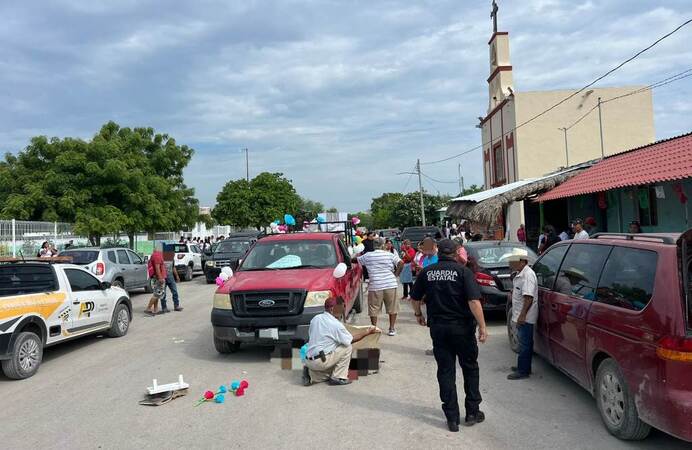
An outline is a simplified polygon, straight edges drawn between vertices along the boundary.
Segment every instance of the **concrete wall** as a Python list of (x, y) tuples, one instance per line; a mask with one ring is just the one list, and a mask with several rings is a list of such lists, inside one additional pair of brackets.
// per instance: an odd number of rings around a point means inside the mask
[[(541, 176), (566, 165), (564, 134), (559, 128), (568, 127), (596, 105), (599, 95), (604, 100), (633, 91), (641, 86), (630, 86), (618, 88), (593, 89), (576, 96), (554, 110), (517, 130), (515, 142), (518, 153), (518, 179)], [(617, 153), (653, 142), (655, 138), (653, 112), (653, 103), (651, 91), (602, 104), (605, 155)], [(568, 132), (569, 165), (575, 164), (601, 157), (598, 110), (596, 109)], [(559, 91), (515, 92), (514, 105), (517, 123), (521, 124), (553, 105), (573, 92), (569, 90), (557, 90)]]

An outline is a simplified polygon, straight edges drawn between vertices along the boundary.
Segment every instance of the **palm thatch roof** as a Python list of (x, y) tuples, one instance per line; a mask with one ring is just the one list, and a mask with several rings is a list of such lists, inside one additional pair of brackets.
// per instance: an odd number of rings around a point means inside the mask
[(460, 208), (460, 217), (467, 219), (473, 222), (488, 224), (496, 223), (498, 218), (502, 213), (505, 206), (513, 202), (525, 200), (530, 197), (550, 190), (586, 169), (582, 167), (578, 169), (562, 172), (549, 176), (545, 177), (503, 193), (497, 195), (477, 203), (471, 206)]

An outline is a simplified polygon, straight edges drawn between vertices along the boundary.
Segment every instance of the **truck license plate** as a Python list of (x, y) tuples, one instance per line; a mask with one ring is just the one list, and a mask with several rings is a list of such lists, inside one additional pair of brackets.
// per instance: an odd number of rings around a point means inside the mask
[(271, 328), (267, 329), (260, 329), (259, 332), (259, 338), (264, 338), (269, 339), (278, 340), (278, 328)]

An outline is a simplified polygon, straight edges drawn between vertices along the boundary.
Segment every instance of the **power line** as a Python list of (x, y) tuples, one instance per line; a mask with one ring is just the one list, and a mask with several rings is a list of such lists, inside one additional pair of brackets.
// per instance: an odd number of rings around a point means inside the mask
[[(692, 68), (691, 68), (674, 75), (646, 86), (624, 94), (604, 100), (600, 103), (603, 104), (634, 95), (649, 91), (686, 78), (692, 76)], [(579, 123), (593, 111), (599, 107), (596, 105), (565, 129), (569, 130)]]
[[(558, 102), (552, 106), (516, 126), (512, 129), (503, 134), (502, 139), (506, 135), (530, 123), (561, 105), (621, 68), (641, 55), (654, 47), (692, 22), (692, 19), (689, 19), (673, 30), (659, 38), (647, 47), (639, 51), (629, 58), (617, 65), (578, 90)], [(420, 163), (426, 165), (435, 164), (448, 161), (464, 155), (476, 150), (481, 149), (490, 142), (486, 142), (478, 146), (476, 146), (458, 154), (438, 160)]]
[(428, 179), (434, 182), (448, 184), (458, 184), (459, 182), (458, 180), (454, 181), (449, 181), (439, 180), (431, 177), (426, 174), (421, 172), (422, 175)]

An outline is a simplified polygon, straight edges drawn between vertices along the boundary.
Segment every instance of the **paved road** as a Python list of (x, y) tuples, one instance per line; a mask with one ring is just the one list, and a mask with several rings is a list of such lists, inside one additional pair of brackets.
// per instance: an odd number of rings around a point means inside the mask
[[(147, 297), (138, 294), (133, 299), (137, 314), (128, 335), (119, 339), (96, 337), (82, 339), (46, 350), (44, 363), (35, 377), (22, 381), (12, 381), (0, 376), (0, 448), (340, 448), (470, 448), (479, 449), (568, 448), (689, 448), (688, 444), (656, 431), (642, 443), (624, 443), (610, 436), (602, 425), (592, 397), (539, 359), (530, 380), (510, 383), (504, 379), (514, 357), (507, 347), (502, 318), (491, 321), (490, 341), (480, 349), (481, 383), (487, 422), (454, 434), (447, 432), (438, 399), (434, 360), (423, 353), (430, 344), (426, 329), (416, 325), (409, 307), (405, 304), (398, 337), (382, 336), (382, 366), (380, 374), (366, 376), (348, 387), (313, 386), (301, 387), (299, 370), (281, 370), (279, 359), (271, 359), (267, 349), (245, 348), (236, 355), (218, 355), (213, 348), (209, 315), (213, 286), (207, 286), (201, 278), (180, 285), (185, 311), (147, 319), (142, 313)], [(162, 382), (174, 381), (181, 372), (192, 385), (190, 395), (158, 408), (137, 405), (154, 376)], [(244, 398), (227, 398), (226, 405), (205, 404), (197, 408), (191, 406), (203, 391), (244, 376), (251, 384)]]

